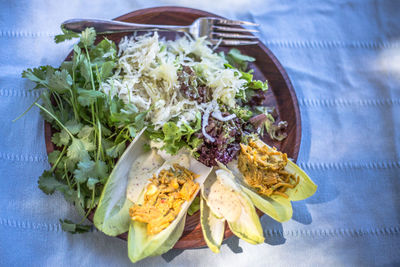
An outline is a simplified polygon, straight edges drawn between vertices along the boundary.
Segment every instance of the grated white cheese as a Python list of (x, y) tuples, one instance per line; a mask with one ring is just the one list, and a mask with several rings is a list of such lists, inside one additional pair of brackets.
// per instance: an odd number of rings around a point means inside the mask
[[(237, 70), (225, 69), (224, 65), (226, 61), (212, 50), (204, 37), (193, 40), (187, 37), (179, 38), (173, 42), (160, 39), (156, 31), (152, 36), (148, 35), (135, 37), (124, 37), (119, 44), (119, 54), (118, 67), (113, 77), (102, 85), (104, 92), (112, 96), (116, 95), (126, 103), (131, 102), (142, 112), (152, 107), (147, 116), (157, 130), (170, 120), (176, 117), (178, 125), (195, 121), (197, 112), (209, 110), (208, 117), (218, 107), (217, 100), (230, 107), (235, 107), (235, 96), (243, 87), (246, 81), (239, 79), (240, 75)], [(181, 85), (177, 75), (182, 66), (190, 66), (205, 85), (211, 89), (212, 97), (212, 102), (200, 104), (185, 97), (180, 91)], [(223, 119), (217, 111), (213, 116)]]

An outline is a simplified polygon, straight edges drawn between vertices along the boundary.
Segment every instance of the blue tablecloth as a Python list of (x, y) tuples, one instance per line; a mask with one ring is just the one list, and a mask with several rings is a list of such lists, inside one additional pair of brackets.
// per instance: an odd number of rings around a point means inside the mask
[(297, 94), (302, 116), (302, 140), (298, 162), (319, 186), (316, 194), (308, 200), (293, 203), (294, 211), (293, 219), (283, 224), (276, 223), (266, 216), (262, 217), (266, 240), (265, 244), (254, 246), (232, 237), (222, 247), (220, 254), (215, 255), (209, 249), (173, 250), (160, 257), (150, 258), (139, 262), (138, 266), (265, 266), (330, 265), (337, 266), (400, 265), (400, 259), (400, 49), (400, 1), (339, 0), (335, 1), (282, 1), (274, 0), (232, 1), (128, 1), (33, 1), (1, 1), (0, 8), (0, 266), (130, 266), (125, 242), (96, 231), (80, 235), (67, 234), (61, 230), (58, 218), (78, 218), (74, 208), (66, 203), (60, 194), (46, 196), (37, 188), (37, 178), (48, 165), (44, 142), (43, 121), (36, 108), (15, 123), (10, 122), (19, 115), (38, 97), (38, 93), (27, 91), (34, 85), (20, 77), (25, 68), (48, 64), (58, 66), (70, 50), (72, 43), (55, 45), (53, 36), (59, 33), (59, 24), (66, 19), (80, 17), (112, 18), (137, 9), (161, 5), (181, 5), (205, 10), (235, 19), (249, 20), (260, 24), (258, 36), (273, 52), (288, 72)]

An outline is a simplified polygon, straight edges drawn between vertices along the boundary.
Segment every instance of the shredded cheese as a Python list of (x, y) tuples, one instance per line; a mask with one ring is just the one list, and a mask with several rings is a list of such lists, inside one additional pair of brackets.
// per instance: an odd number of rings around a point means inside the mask
[[(212, 113), (215, 118), (223, 120), (219, 113), (214, 111), (219, 108), (213, 101), (218, 101), (230, 107), (235, 107), (235, 96), (243, 87), (246, 82), (240, 76), (237, 70), (224, 68), (226, 60), (212, 50), (204, 37), (193, 40), (188, 37), (179, 38), (174, 41), (167, 41), (159, 38), (157, 32), (151, 35), (124, 37), (119, 44), (119, 54), (118, 66), (115, 74), (102, 85), (104, 92), (113, 96), (117, 96), (127, 103), (132, 103), (141, 111), (152, 109), (148, 112), (147, 117), (158, 130), (168, 121), (175, 118), (178, 125), (195, 121), (197, 113), (209, 110), (207, 117)], [(181, 84), (177, 75), (184, 66), (189, 66), (194, 70), (195, 74), (211, 91), (212, 101), (205, 103), (199, 103), (184, 96), (180, 90)], [(204, 123), (202, 129), (206, 136)], [(224, 119), (232, 119), (232, 116)]]

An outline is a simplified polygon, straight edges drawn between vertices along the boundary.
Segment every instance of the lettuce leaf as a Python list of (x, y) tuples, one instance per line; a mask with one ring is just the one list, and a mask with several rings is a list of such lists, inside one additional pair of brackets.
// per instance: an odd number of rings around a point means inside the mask
[(230, 65), (231, 65), (239, 69), (239, 70), (246, 71), (246, 70), (248, 66), (248, 62), (254, 62), (255, 60), (255, 58), (242, 54), (239, 49), (234, 48), (232, 49), (230, 49), (230, 50), (226, 56), (226, 58)]
[(148, 128), (146, 133), (150, 139), (158, 141), (163, 141), (164, 144), (161, 149), (165, 150), (167, 152), (172, 155), (175, 155), (182, 147), (188, 147), (191, 151), (196, 149), (202, 144), (202, 140), (192, 135), (197, 132), (201, 129), (201, 115), (199, 112), (196, 116), (196, 122), (189, 124), (184, 123), (179, 127), (175, 122), (171, 121), (168, 122), (163, 125), (162, 129), (158, 130), (155, 130), (150, 127)]

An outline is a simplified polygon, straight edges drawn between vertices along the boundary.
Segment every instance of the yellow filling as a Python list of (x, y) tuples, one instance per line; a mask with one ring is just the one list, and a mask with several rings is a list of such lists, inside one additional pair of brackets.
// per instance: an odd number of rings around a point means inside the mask
[(241, 144), (241, 150), (238, 159), (238, 168), (243, 175), (246, 183), (253, 188), (255, 188), (259, 194), (267, 196), (276, 195), (280, 195), (286, 198), (289, 198), (285, 192), (288, 188), (293, 188), (298, 184), (299, 179), (285, 170), (288, 160), (286, 154), (278, 151), (274, 148), (270, 149), (265, 145), (261, 146), (255, 142), (251, 140), (248, 145)]
[(181, 209), (183, 203), (190, 200), (199, 187), (199, 184), (193, 181), (200, 175), (198, 175), (177, 164), (173, 164), (173, 168), (161, 170), (158, 176), (154, 174), (146, 188), (143, 204), (134, 204), (129, 211), (132, 220), (147, 223), (147, 232), (150, 236), (158, 233), (169, 226), (172, 221), (177, 217)]

